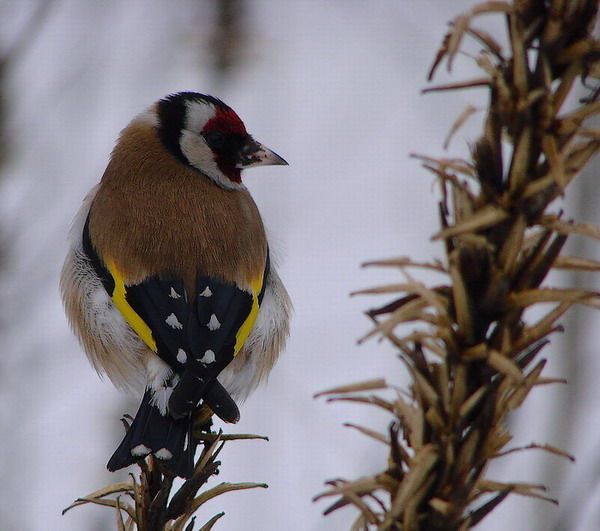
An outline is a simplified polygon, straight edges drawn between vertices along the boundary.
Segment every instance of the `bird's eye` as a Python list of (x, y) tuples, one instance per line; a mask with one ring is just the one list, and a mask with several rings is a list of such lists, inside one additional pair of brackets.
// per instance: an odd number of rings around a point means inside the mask
[(225, 141), (225, 137), (222, 133), (213, 131), (206, 134), (204, 138), (207, 142), (211, 148), (216, 149), (220, 148), (224, 145)]

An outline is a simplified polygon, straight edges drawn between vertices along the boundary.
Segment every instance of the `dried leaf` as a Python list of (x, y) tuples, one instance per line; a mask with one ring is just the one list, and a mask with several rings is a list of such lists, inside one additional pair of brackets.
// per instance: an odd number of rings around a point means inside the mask
[(600, 295), (599, 293), (580, 289), (537, 288), (539, 289), (531, 289), (512, 294), (509, 297), (511, 305), (518, 308), (523, 308), (540, 303), (566, 302), (572, 304), (579, 302), (589, 302)]
[(423, 375), (417, 371), (413, 370), (412, 369), (412, 373), (415, 380), (415, 384), (418, 391), (417, 396), (426, 404), (430, 406), (436, 406), (440, 402), (438, 393), (431, 385)]
[(519, 387), (513, 390), (512, 394), (504, 401), (502, 405), (508, 411), (513, 410), (520, 406), (534, 385), (542, 371), (546, 363), (546, 360), (541, 360), (530, 372), (525, 378), (525, 383)]
[(488, 365), (504, 375), (513, 379), (517, 382), (520, 383), (524, 382), (524, 377), (520, 368), (511, 360), (497, 351), (493, 350), (489, 353), (487, 360)]
[(477, 112), (477, 108), (469, 104), (460, 114), (455, 121), (452, 126), (445, 140), (443, 145), (444, 149), (447, 149), (451, 140), (454, 135), (464, 124), (468, 119), (471, 116), (476, 112)]
[(495, 496), (487, 502), (485, 503), (469, 514), (468, 519), (468, 528), (474, 527), (479, 523), (497, 506), (509, 495), (512, 490), (511, 488), (507, 488), (507, 489), (500, 491), (498, 495)]
[(448, 516), (454, 513), (455, 509), (454, 504), (439, 498), (431, 498), (428, 503), (435, 511), (445, 516)]
[(397, 417), (408, 432), (408, 437), (411, 445), (415, 450), (419, 450), (422, 446), (423, 424), (423, 416), (419, 410), (402, 399), (402, 397), (398, 396), (394, 404)]
[(122, 504), (116, 500), (100, 498), (92, 498), (82, 497), (84, 498), (79, 498), (70, 506), (65, 510), (87, 503), (115, 508), (119, 507), (119, 509), (124, 511), (128, 514), (130, 518), (135, 519), (135, 510), (128, 504)]
[(520, 188), (524, 186), (527, 182), (529, 177), (530, 155), (533, 138), (533, 131), (531, 126), (525, 125), (517, 141), (511, 162), (508, 179), (509, 187), (510, 191), (514, 193)]
[(442, 295), (441, 295), (439, 290), (435, 288), (431, 289), (426, 287), (424, 283), (418, 282), (406, 271), (402, 268), (402, 272), (409, 282), (412, 292), (417, 295), (422, 299), (428, 302), (429, 306), (436, 311), (437, 316), (441, 321), (440, 325), (451, 326), (451, 322), (448, 317), (448, 300)]
[[(418, 159), (424, 162), (430, 167), (432, 165), (438, 168), (442, 172), (446, 172), (447, 168), (470, 177), (475, 177), (475, 169), (473, 165), (462, 159), (449, 159), (445, 158), (439, 159), (411, 152), (410, 157)], [(459, 185), (459, 180), (453, 181)]]
[(512, 16), (508, 18), (510, 43), (512, 50), (512, 82), (514, 86), (514, 91), (518, 94), (527, 94), (529, 88), (528, 79), (529, 73), (525, 45), (521, 31), (520, 22), (517, 17)]
[(531, 449), (537, 449), (541, 450), (557, 455), (566, 459), (572, 462), (575, 462), (575, 457), (561, 449), (551, 445), (547, 444), (540, 444), (532, 443), (527, 445), (515, 448), (510, 449), (496, 454), (496, 457), (502, 457), (512, 453), (517, 452), (523, 451)]
[(430, 444), (421, 448), (415, 455), (411, 461), (409, 471), (404, 478), (401, 483), (397, 493), (393, 500), (392, 505), (382, 525), (383, 528), (390, 525), (402, 512), (404, 506), (407, 501), (413, 494), (424, 482), (439, 458), (436, 447)]
[(200, 530), (201, 531), (210, 531), (219, 519), (224, 516), (225, 512), (220, 512), (211, 518)]
[(259, 488), (268, 488), (268, 485), (263, 483), (252, 483), (248, 482), (238, 483), (232, 483), (224, 482), (202, 493), (191, 502), (190, 507), (191, 512), (195, 512), (198, 508), (208, 501), (222, 494), (232, 491)]
[(564, 269), (583, 271), (600, 271), (600, 261), (580, 257), (560, 256), (554, 261), (553, 268)]
[(381, 378), (382, 379), (377, 379), (365, 381), (359, 383), (336, 387), (325, 391), (320, 392), (314, 395), (313, 398), (318, 398), (327, 395), (360, 392), (384, 389), (388, 388), (385, 379)]
[(133, 483), (129, 481), (127, 482), (122, 482), (109, 485), (91, 493), (86, 496), (79, 498), (69, 506), (62, 511), (63, 516), (68, 511), (73, 508), (86, 503), (90, 503), (92, 499), (99, 499), (112, 494), (121, 493), (128, 493), (132, 491), (133, 487)]
[(391, 293), (404, 292), (413, 293), (415, 289), (414, 285), (410, 283), (395, 283), (397, 284), (392, 284), (381, 286), (351, 292), (351, 295), (366, 294), (380, 294)]
[(555, 137), (546, 134), (542, 140), (542, 144), (550, 169), (550, 175), (560, 190), (563, 191), (567, 183), (565, 179), (566, 174), (562, 158), (559, 151)]
[(351, 402), (360, 403), (377, 406), (391, 413), (395, 412), (394, 411), (394, 405), (391, 403), (375, 395), (368, 396), (352, 396), (346, 397), (342, 396), (330, 398), (329, 397), (328, 401), (335, 402)]
[(511, 226), (504, 243), (501, 248), (498, 258), (498, 265), (505, 275), (514, 274), (517, 267), (517, 260), (523, 247), (523, 242), (527, 225), (524, 214), (517, 214)]
[(443, 273), (447, 273), (446, 269), (439, 260), (435, 260), (432, 262), (420, 262), (414, 261), (407, 257), (399, 257), (390, 259), (366, 262), (361, 265), (364, 267), (378, 266), (383, 267), (415, 267), (433, 270)]
[(489, 391), (489, 386), (483, 386), (478, 389), (473, 393), (469, 397), (462, 405), (459, 411), (459, 418), (458, 425), (464, 425), (464, 421), (468, 416), (472, 414), (473, 410), (479, 405), (482, 399), (486, 396)]
[(429, 307), (429, 304), (421, 298), (417, 298), (408, 302), (393, 312), (388, 319), (379, 324), (360, 339), (359, 342), (362, 342), (378, 333), (385, 335), (393, 331), (392, 330), (397, 326), (402, 323), (410, 321), (419, 320), (429, 321), (429, 317), (423, 310)]
[(545, 216), (542, 220), (543, 224), (553, 229), (562, 234), (576, 234), (600, 240), (600, 228), (597, 227), (589, 223), (581, 223), (577, 224), (563, 221), (558, 219), (554, 216)]
[(537, 386), (545, 385), (558, 384), (566, 384), (569, 382), (564, 378), (539, 378), (535, 381), (534, 385)]
[(481, 490), (496, 491), (504, 491), (508, 489), (517, 494), (524, 496), (541, 499), (557, 505), (558, 504), (557, 500), (543, 495), (536, 491), (544, 491), (547, 489), (542, 485), (524, 483), (504, 483), (487, 480), (483, 480), (479, 482), (479, 487)]
[[(262, 440), (269, 441), (269, 438), (267, 436), (254, 434), (219, 434), (218, 437), (220, 441), (248, 440)], [(195, 435), (198, 440), (207, 442), (214, 441), (217, 437), (217, 435), (213, 433), (205, 433), (207, 432)]]
[(433, 240), (449, 238), (466, 233), (479, 231), (493, 226), (506, 219), (508, 214), (502, 209), (492, 205), (488, 205), (475, 213), (471, 216), (459, 222), (455, 225), (443, 230), (432, 237)]
[(389, 441), (386, 436), (365, 427), (350, 423), (344, 423), (343, 426), (352, 428), (357, 430), (365, 435), (385, 444), (389, 446)]
[(495, 55), (498, 60), (503, 60), (502, 49), (501, 45), (488, 33), (483, 30), (470, 27), (466, 29), (468, 33), (478, 39), (485, 47), (488, 51)]
[(459, 249), (455, 249), (449, 256), (450, 266), (450, 274), (452, 282), (454, 309), (456, 317), (456, 322), (461, 333), (469, 344), (474, 341), (473, 316), (471, 310), (470, 300), (465, 280), (462, 275)]

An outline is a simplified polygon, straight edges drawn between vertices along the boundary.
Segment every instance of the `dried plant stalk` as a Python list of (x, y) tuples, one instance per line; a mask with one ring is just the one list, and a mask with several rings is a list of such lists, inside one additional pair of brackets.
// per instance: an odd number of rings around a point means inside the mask
[[(600, 42), (592, 37), (599, 0), (515, 0), (511, 2), (485, 2), (454, 20), (436, 57), (430, 77), (445, 60), (450, 68), (464, 38), (473, 38), (484, 48), (477, 59), (484, 77), (428, 90), (451, 90), (479, 86), (488, 88), (489, 102), (483, 133), (472, 149), (472, 161), (419, 157), (436, 177), (441, 190), (440, 231), (433, 238), (444, 241), (445, 259), (426, 263), (400, 258), (368, 264), (401, 269), (404, 282), (363, 291), (367, 293), (400, 294), (386, 305), (368, 312), (376, 326), (366, 337), (380, 335), (394, 342), (413, 379), (407, 397), (397, 391), (393, 400), (376, 394), (382, 383), (340, 387), (325, 393), (330, 399), (372, 404), (394, 415), (387, 435), (362, 427), (357, 429), (389, 446), (388, 466), (381, 474), (352, 481), (336, 480), (320, 497), (338, 498), (325, 514), (351, 504), (360, 511), (354, 529), (463, 530), (475, 526), (510, 493), (550, 500), (541, 485), (497, 482), (484, 477), (490, 460), (521, 449), (505, 448), (512, 438), (505, 426), (507, 414), (520, 406), (534, 387), (560, 381), (541, 377), (545, 361), (538, 356), (552, 333), (560, 329), (557, 320), (575, 303), (600, 307), (599, 293), (584, 289), (542, 287), (551, 267), (597, 272), (600, 264), (592, 259), (560, 255), (568, 235), (577, 234), (598, 239), (600, 230), (588, 224), (575, 224), (548, 210), (600, 148), (600, 132), (584, 127), (584, 120), (600, 111), (597, 89), (574, 110), (563, 111), (563, 104), (578, 80), (599, 74)], [(504, 50), (488, 33), (473, 26), (481, 13), (502, 16), (506, 23), (508, 50)], [(428, 288), (407, 274), (408, 267), (426, 267), (447, 275), (449, 284)], [(526, 322), (525, 309), (542, 302), (547, 312), (535, 323)], [(398, 324), (419, 322), (421, 326), (404, 339), (394, 334)], [(572, 458), (553, 446), (532, 444), (522, 449), (535, 448)], [(469, 107), (460, 117), (454, 129), (473, 111)]]
[[(193, 531), (196, 517), (194, 513), (210, 500), (227, 492), (261, 487), (266, 488), (267, 484), (251, 483), (221, 483), (198, 494), (212, 476), (217, 474), (221, 463), (216, 459), (227, 441), (243, 439), (268, 439), (261, 436), (245, 434), (235, 435), (227, 435), (211, 431), (210, 410), (199, 408), (193, 436), (202, 444), (202, 451), (197, 459), (193, 476), (185, 481), (177, 490), (173, 489), (174, 477), (151, 455), (138, 463), (140, 471), (137, 476), (131, 473), (129, 481), (109, 485), (77, 500), (63, 511), (63, 514), (71, 509), (88, 503), (110, 507), (115, 511), (116, 529), (122, 531)], [(214, 516), (200, 528), (200, 531), (208, 531), (225, 514), (221, 512)], [(126, 430), (131, 418), (123, 418)]]

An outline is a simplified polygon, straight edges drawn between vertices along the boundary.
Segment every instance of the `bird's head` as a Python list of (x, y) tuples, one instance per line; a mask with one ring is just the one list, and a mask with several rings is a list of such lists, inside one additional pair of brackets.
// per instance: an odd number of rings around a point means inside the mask
[(241, 170), (252, 166), (269, 165), (287, 165), (283, 158), (254, 140), (247, 132), (244, 124), (235, 111), (218, 99), (207, 95), (190, 92), (182, 92), (167, 97), (159, 101), (154, 108), (159, 136), (167, 149), (182, 162), (196, 169), (223, 188), (230, 189), (242, 188), (241, 177)]

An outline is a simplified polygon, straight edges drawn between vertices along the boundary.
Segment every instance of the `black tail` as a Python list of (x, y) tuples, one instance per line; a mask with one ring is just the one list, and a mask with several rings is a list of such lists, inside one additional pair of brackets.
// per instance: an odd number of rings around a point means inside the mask
[(174, 475), (186, 478), (192, 475), (194, 468), (194, 456), (196, 448), (196, 443), (192, 436), (192, 415), (188, 414), (184, 418), (176, 419), (169, 415), (163, 416), (157, 407), (151, 404), (151, 391), (146, 390), (142, 402), (134, 420), (121, 443), (108, 462), (107, 467), (111, 472), (128, 466), (144, 458), (151, 453)]

